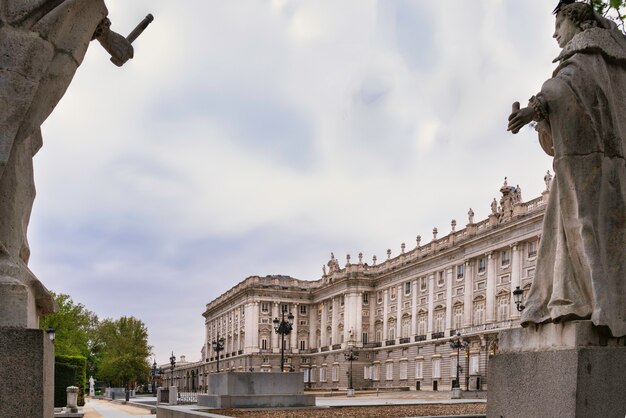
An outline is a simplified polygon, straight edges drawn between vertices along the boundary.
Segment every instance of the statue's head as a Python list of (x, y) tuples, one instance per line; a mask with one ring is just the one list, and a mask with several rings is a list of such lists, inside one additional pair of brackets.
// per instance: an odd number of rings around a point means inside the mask
[(553, 36), (557, 41), (562, 49), (576, 34), (593, 27), (597, 26), (595, 15), (591, 5), (583, 2), (574, 2), (566, 0), (560, 1), (554, 11), (556, 15), (555, 32)]

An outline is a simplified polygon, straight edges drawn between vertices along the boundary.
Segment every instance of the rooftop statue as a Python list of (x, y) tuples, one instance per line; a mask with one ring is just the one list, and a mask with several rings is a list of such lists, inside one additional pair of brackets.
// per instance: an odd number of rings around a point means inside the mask
[(112, 31), (104, 0), (2, 0), (0, 8), (0, 326), (37, 328), (39, 315), (55, 311), (55, 305), (48, 292), (27, 266), (30, 254), (27, 238), (27, 228), (35, 194), (32, 158), (42, 145), (41, 126), (63, 96), (84, 56), (91, 40), (97, 39), (112, 56), (111, 60), (120, 67), (133, 56), (132, 40), (138, 36), (151, 20), (150, 15), (126, 38)]
[(557, 67), (538, 93), (530, 99), (528, 106), (519, 110), (519, 103), (514, 103), (507, 128), (514, 134), (531, 121), (536, 121), (540, 145), (553, 158), (554, 179), (545, 179), (551, 193), (547, 204), (534, 281), (527, 297), (521, 319), (523, 325), (565, 321), (576, 319), (590, 319), (597, 326), (607, 327), (615, 338), (626, 335), (626, 215), (626, 38), (614, 23), (596, 14), (588, 3), (560, 1), (555, 11), (556, 17), (554, 37), (563, 50), (555, 60)]

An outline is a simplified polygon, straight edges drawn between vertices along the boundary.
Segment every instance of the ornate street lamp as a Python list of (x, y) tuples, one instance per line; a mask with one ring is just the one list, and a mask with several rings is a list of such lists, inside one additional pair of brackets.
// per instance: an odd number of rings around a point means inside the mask
[(525, 307), (522, 303), (522, 299), (523, 291), (518, 285), (515, 290), (511, 293), (513, 293), (514, 301), (516, 305), (518, 312), (522, 312), (525, 308)]
[(285, 310), (281, 308), (282, 314), (282, 319), (274, 318), (273, 322), (274, 328), (276, 333), (281, 335), (281, 366), (280, 371), (283, 372), (284, 370), (284, 351), (285, 345), (284, 341), (285, 339), (285, 335), (289, 335), (292, 329), (293, 322), (294, 318), (293, 313), (289, 312), (287, 317), (287, 321), (285, 321)]
[(55, 339), (55, 329), (51, 327), (49, 327), (46, 331), (46, 333), (49, 339), (54, 343)]
[(353, 377), (353, 361), (358, 359), (358, 354), (353, 351), (354, 347), (354, 343), (350, 340), (348, 343), (348, 352), (344, 353), (345, 360), (350, 362), (349, 375), (349, 383), (348, 392), (347, 396), (354, 396)]
[(216, 354), (217, 364), (217, 372), (219, 372), (219, 362), (220, 354), (219, 354), (224, 348), (225, 339), (223, 337), (219, 337), (218, 333), (217, 338), (217, 339), (212, 342), (212, 347)]
[(156, 392), (156, 385), (155, 383), (158, 370), (156, 361), (154, 358), (154, 360), (151, 371), (152, 379), (152, 393), (155, 394)]
[(456, 335), (450, 339), (450, 347), (457, 350), (456, 374), (456, 381), (452, 389), (456, 388), (460, 389), (460, 368), (461, 370), (460, 361), (460, 349), (463, 348), (465, 349), (468, 345), (467, 341), (461, 338), (461, 335), (459, 331), (457, 331)]
[(172, 354), (169, 360), (170, 360), (171, 370), (171, 386), (174, 386), (174, 371), (176, 363), (176, 358), (173, 353), (173, 351), (172, 350)]

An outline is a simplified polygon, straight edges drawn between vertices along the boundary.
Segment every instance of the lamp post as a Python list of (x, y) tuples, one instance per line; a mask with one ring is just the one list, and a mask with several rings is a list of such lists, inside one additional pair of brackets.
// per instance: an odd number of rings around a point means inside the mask
[(461, 370), (460, 361), (460, 349), (468, 346), (468, 342), (462, 339), (459, 330), (456, 334), (450, 341), (450, 347), (457, 350), (456, 375), (456, 380), (453, 386), (453, 393), (452, 398), (460, 398), (460, 393), (461, 389), (460, 384), (460, 368)]
[(223, 337), (219, 337), (218, 333), (217, 338), (217, 339), (212, 342), (212, 347), (215, 353), (216, 353), (217, 365), (217, 371), (219, 374), (219, 362), (220, 354), (218, 353), (224, 349), (224, 345), (225, 341)]
[(169, 360), (170, 360), (171, 370), (171, 385), (169, 386), (174, 386), (174, 371), (176, 363), (176, 358), (173, 353), (173, 351), (172, 350), (172, 354)]
[(49, 339), (54, 343), (55, 339), (55, 329), (51, 327), (49, 327), (46, 331), (46, 333)]
[(151, 371), (152, 379), (152, 393), (155, 394), (156, 392), (156, 386), (155, 381), (156, 383), (156, 378), (158, 370), (156, 361), (154, 358), (154, 360)]
[(349, 375), (349, 385), (348, 389), (347, 396), (350, 397), (354, 396), (353, 377), (353, 361), (358, 359), (358, 354), (353, 351), (354, 345), (352, 341), (348, 341), (348, 352), (344, 353), (345, 360), (350, 362)]
[(292, 329), (293, 322), (294, 318), (293, 313), (289, 312), (287, 317), (287, 321), (285, 321), (285, 309), (281, 309), (282, 313), (282, 319), (274, 318), (273, 322), (274, 328), (276, 333), (281, 335), (281, 360), (280, 364), (281, 366), (280, 371), (283, 372), (284, 370), (284, 351), (285, 345), (284, 341), (285, 339), (285, 335), (289, 335)]
[(516, 305), (518, 312), (522, 312), (525, 308), (525, 307), (522, 303), (522, 299), (523, 291), (518, 285), (513, 292), (514, 301)]

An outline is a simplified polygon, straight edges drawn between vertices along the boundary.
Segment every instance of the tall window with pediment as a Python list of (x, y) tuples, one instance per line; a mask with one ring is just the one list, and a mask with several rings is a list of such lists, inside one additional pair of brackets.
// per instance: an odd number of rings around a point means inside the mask
[(395, 338), (395, 323), (391, 323), (389, 324), (388, 335), (388, 340), (394, 340)]
[(485, 313), (485, 303), (483, 300), (479, 300), (474, 302), (474, 319), (473, 324), (476, 325), (481, 325), (484, 323)]
[(508, 296), (502, 296), (498, 298), (498, 321), (505, 321), (509, 319), (509, 306), (510, 300)]
[(409, 337), (410, 335), (410, 321), (408, 318), (404, 318), (406, 319), (403, 319), (402, 328), (402, 336), (400, 337)]
[(434, 332), (443, 332), (445, 328), (445, 311), (444, 309), (440, 309), (436, 311), (435, 312), (435, 321)]
[(425, 314), (421, 314), (418, 319), (418, 335), (425, 335), (427, 331), (427, 318)]
[(454, 307), (453, 316), (453, 327), (456, 331), (462, 327), (463, 315), (463, 306), (459, 305)]

